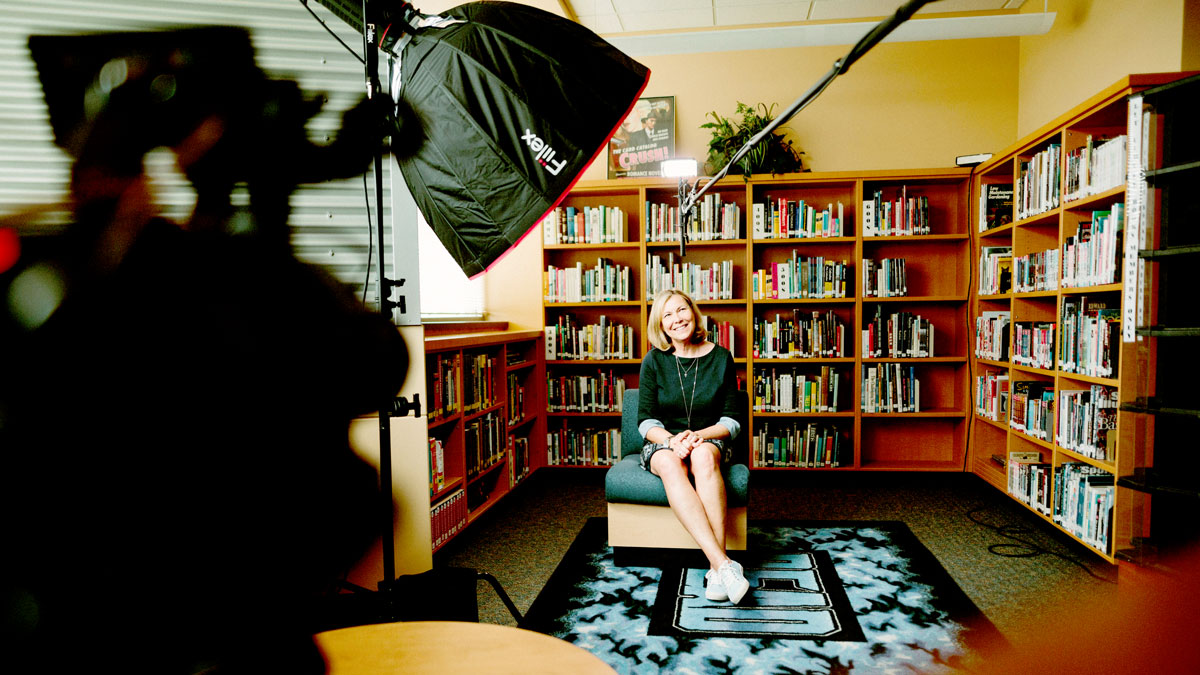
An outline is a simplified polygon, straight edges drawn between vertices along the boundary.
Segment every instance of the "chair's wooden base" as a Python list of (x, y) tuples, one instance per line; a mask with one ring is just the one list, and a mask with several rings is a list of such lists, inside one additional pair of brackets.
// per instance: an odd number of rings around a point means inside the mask
[[(616, 547), (698, 549), (697, 544), (676, 517), (670, 507), (608, 502), (608, 524), (609, 546)], [(729, 508), (726, 517), (726, 550), (746, 550), (746, 506)]]

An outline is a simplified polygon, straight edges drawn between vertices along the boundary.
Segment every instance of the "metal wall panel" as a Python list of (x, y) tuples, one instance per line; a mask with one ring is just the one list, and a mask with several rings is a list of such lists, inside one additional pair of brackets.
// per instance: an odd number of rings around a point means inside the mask
[[(251, 31), (259, 65), (272, 77), (296, 80), (305, 92), (327, 98), (322, 113), (310, 121), (309, 132), (314, 142), (326, 143), (339, 126), (341, 113), (361, 98), (365, 90), (363, 65), (317, 23), (299, 0), (1, 0), (0, 5), (0, 217), (24, 211), (34, 205), (60, 204), (65, 198), (70, 158), (54, 145), (41, 89), (27, 46), (29, 35), (137, 30), (219, 24), (244, 26)], [(299, 258), (324, 266), (340, 280), (360, 290), (366, 274), (371, 239), (363, 178), (303, 187), (292, 196), (292, 244)], [(184, 179), (170, 173), (171, 157), (155, 156), (146, 163), (153, 176), (162, 173), (160, 204), (168, 217), (185, 218), (194, 197)], [(312, 0), (307, 4), (361, 57), (362, 37)], [(37, 216), (36, 223), (51, 230), (67, 222), (68, 213), (59, 210)], [(390, 223), (389, 162), (384, 162), (385, 231)], [(385, 232), (386, 256), (390, 266), (391, 232)], [(374, 177), (365, 181), (373, 194)]]

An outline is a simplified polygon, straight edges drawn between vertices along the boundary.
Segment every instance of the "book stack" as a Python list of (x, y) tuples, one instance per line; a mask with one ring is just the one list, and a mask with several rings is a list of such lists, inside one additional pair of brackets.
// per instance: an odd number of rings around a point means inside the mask
[(980, 316), (976, 317), (975, 356), (979, 358), (1002, 362), (1007, 362), (1009, 358), (1009, 342), (1010, 312), (992, 310), (982, 312)]
[(998, 422), (1005, 420), (1008, 413), (1009, 377), (1006, 373), (988, 372), (976, 377), (975, 400), (975, 413), (980, 416)]
[(605, 258), (600, 258), (595, 267), (585, 269), (582, 263), (577, 263), (573, 266), (562, 268), (548, 264), (544, 277), (544, 295), (546, 303), (628, 301), (632, 298), (630, 268), (619, 264)]
[(920, 383), (915, 374), (915, 367), (898, 363), (863, 365), (861, 376), (861, 410), (865, 413), (911, 413), (920, 412)]
[(755, 467), (783, 467), (804, 468), (837, 467), (842, 465), (843, 447), (849, 443), (845, 433), (833, 425), (821, 423), (792, 423), (780, 426), (767, 421), (752, 439), (752, 451)]
[(1014, 326), (1012, 362), (1018, 365), (1048, 370), (1054, 368), (1054, 336), (1055, 324), (1051, 322), (1016, 322)]
[(626, 214), (618, 207), (612, 206), (584, 207), (565, 206), (552, 209), (542, 221), (543, 244), (551, 245), (564, 244), (584, 244), (618, 243), (626, 241)]
[(436, 549), (446, 542), (465, 527), (467, 522), (467, 501), (463, 490), (459, 489), (432, 505), (430, 510), (432, 547)]
[(1043, 150), (1034, 154), (1030, 159), (1019, 159), (1019, 179), (1014, 188), (1014, 202), (1017, 220), (1028, 218), (1048, 211), (1059, 206), (1061, 174), (1061, 144), (1050, 144)]
[(820, 257), (801, 257), (794, 248), (791, 258), (782, 262), (770, 263), (766, 269), (756, 270), (752, 278), (752, 299), (821, 299), (846, 297), (846, 282), (848, 265), (846, 260), (837, 261)]
[(980, 256), (978, 262), (978, 295), (994, 295), (1006, 293), (1011, 289), (1012, 279), (1012, 246), (986, 246), (980, 248)]
[(773, 368), (756, 371), (754, 375), (753, 392), (753, 411), (758, 412), (787, 413), (814, 413), (837, 412), (840, 384), (840, 375), (832, 366), (822, 366), (818, 375), (799, 372), (794, 368), (786, 370)]
[(827, 203), (823, 209), (816, 205), (802, 200), (791, 200), (784, 198), (768, 198), (764, 201), (755, 203), (752, 208), (752, 231), (754, 240), (801, 238), (819, 238), (842, 237), (845, 231), (844, 207), (842, 202)]
[(875, 190), (872, 199), (864, 201), (863, 237), (925, 235), (931, 233), (930, 206), (928, 197), (919, 195), (909, 195), (905, 186), (898, 189), (893, 197), (885, 197), (882, 190)]
[(1052, 513), (1052, 503), (1051, 482), (1052, 468), (1049, 463), (1042, 463), (1039, 452), (1011, 452), (1008, 456), (1008, 493), (1020, 501), (1028, 505), (1036, 511), (1049, 517)]
[(845, 325), (841, 318), (832, 311), (821, 312), (813, 310), (809, 316), (796, 308), (790, 315), (779, 313), (773, 318), (755, 318), (753, 326), (753, 348), (754, 358), (806, 358), (843, 357), (847, 354), (845, 346)]
[(618, 462), (621, 445), (621, 434), (619, 429), (581, 429), (565, 428), (547, 432), (547, 461), (550, 466), (607, 466)]
[(1111, 555), (1111, 534), (1115, 483), (1114, 476), (1100, 468), (1082, 463), (1067, 462), (1058, 466), (1055, 471), (1055, 495), (1053, 520), (1071, 534), (1102, 552)]
[(569, 375), (561, 374), (557, 376), (548, 373), (546, 381), (547, 406), (548, 412), (594, 413), (607, 412), (621, 412), (623, 399), (626, 386), (625, 381), (612, 370), (604, 371), (597, 370), (594, 374)]
[(671, 289), (681, 290), (696, 300), (733, 300), (733, 290), (735, 269), (733, 259), (713, 263), (707, 267), (694, 263), (681, 263), (676, 258), (674, 253), (668, 253), (665, 263), (661, 255), (648, 254), (646, 268), (646, 296), (651, 298), (661, 291)]
[(1121, 344), (1121, 318), (1119, 308), (1109, 308), (1106, 300), (1086, 296), (1068, 296), (1063, 299), (1061, 314), (1063, 333), (1059, 347), (1058, 366), (1061, 371), (1096, 377), (1116, 378)]
[(1016, 257), (1013, 261), (1014, 289), (1017, 293), (1056, 290), (1059, 284), (1059, 250), (1056, 248), (1036, 253), (1032, 253)]
[(1062, 247), (1062, 286), (1067, 289), (1116, 283), (1119, 279), (1122, 254), (1125, 208), (1123, 203), (1114, 203), (1109, 210), (1092, 211), (1090, 221), (1080, 222), (1076, 234), (1067, 238)]
[(863, 259), (862, 264), (862, 289), (864, 298), (875, 297), (902, 297), (908, 295), (906, 268), (905, 258), (886, 258), (881, 260)]
[(1115, 430), (1119, 403), (1116, 388), (1100, 385), (1092, 385), (1087, 389), (1059, 391), (1059, 416), (1055, 440), (1059, 446), (1091, 458), (1110, 461), (1115, 458), (1116, 434)]
[[(741, 217), (741, 207), (736, 203), (723, 200), (720, 193), (711, 192), (705, 194), (701, 201), (693, 210), (693, 216), (688, 233), (689, 240), (701, 241), (734, 240), (742, 238)], [(681, 227), (679, 210), (677, 206), (665, 203), (654, 203), (647, 201), (645, 205), (645, 233), (647, 242), (667, 242), (679, 240)]]
[(1054, 420), (1054, 393), (1053, 384), (1034, 381), (1016, 381), (1011, 383), (1011, 404), (1009, 422), (1011, 428), (1034, 438), (1049, 441), (1052, 436), (1052, 427)]
[(862, 329), (862, 354), (864, 358), (928, 358), (934, 356), (934, 327), (931, 321), (909, 312), (893, 312), (885, 317), (882, 312), (882, 306), (876, 304), (875, 315)]
[(1122, 185), (1126, 182), (1127, 160), (1127, 136), (1121, 135), (1108, 139), (1096, 139), (1090, 133), (1086, 138), (1085, 144), (1067, 153), (1065, 171), (1066, 187), (1064, 201), (1078, 200)]
[(630, 359), (634, 358), (634, 336), (632, 327), (609, 321), (606, 316), (601, 316), (598, 323), (583, 325), (570, 313), (559, 316), (555, 325), (544, 327), (546, 356), (548, 360), (589, 360)]

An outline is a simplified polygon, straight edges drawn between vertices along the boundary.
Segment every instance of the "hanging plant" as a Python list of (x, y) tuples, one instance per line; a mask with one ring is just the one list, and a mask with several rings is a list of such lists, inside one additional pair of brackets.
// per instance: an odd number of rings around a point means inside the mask
[[(707, 172), (711, 175), (726, 165), (730, 159), (751, 138), (773, 121), (774, 104), (769, 108), (760, 102), (755, 108), (738, 101), (736, 114), (741, 116), (741, 122), (723, 117), (714, 111), (706, 114), (715, 121), (702, 124), (701, 128), (710, 129), (712, 133), (706, 164)], [(740, 171), (747, 180), (754, 173), (766, 173), (775, 174), (800, 172), (804, 170), (800, 155), (805, 154), (793, 147), (793, 142), (779, 132), (787, 127), (781, 127), (772, 132), (771, 136), (757, 144), (730, 171)]]

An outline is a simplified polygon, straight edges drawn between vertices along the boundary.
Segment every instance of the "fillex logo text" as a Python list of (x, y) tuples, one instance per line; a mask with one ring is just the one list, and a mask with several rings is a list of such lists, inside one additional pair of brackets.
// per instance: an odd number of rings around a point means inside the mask
[(556, 152), (552, 147), (531, 131), (526, 129), (522, 138), (527, 144), (536, 154), (535, 159), (540, 163), (553, 175), (557, 176), (565, 166), (566, 160), (553, 161)]

